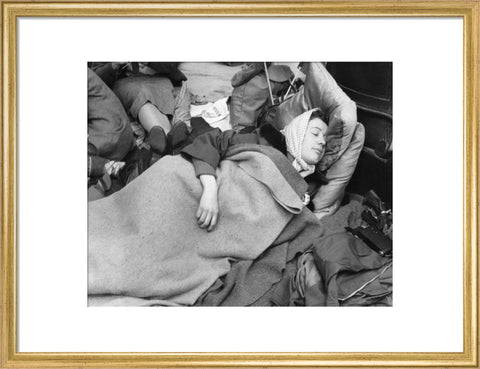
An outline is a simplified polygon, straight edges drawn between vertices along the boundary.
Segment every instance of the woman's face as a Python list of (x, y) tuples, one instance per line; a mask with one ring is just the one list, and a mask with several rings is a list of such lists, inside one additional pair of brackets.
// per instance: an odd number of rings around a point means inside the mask
[(327, 125), (318, 117), (313, 117), (309, 122), (305, 136), (302, 146), (302, 158), (306, 163), (310, 165), (314, 165), (318, 163), (324, 155), (325, 151), (325, 143), (326, 145), (325, 137), (327, 129)]

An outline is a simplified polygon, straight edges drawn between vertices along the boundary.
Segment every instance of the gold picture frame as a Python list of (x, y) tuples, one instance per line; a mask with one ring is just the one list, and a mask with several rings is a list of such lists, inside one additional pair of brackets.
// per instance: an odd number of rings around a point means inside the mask
[[(479, 100), (479, 1), (275, 1), (245, 2), (223, 1), (204, 2), (186, 1), (113, 2), (15, 1), (5, 1), (1, 2), (3, 39), (2, 50), (2, 196), (1, 293), (1, 364), (2, 368), (91, 367), (323, 367), (479, 367), (478, 316), (478, 158)], [(441, 352), (437, 353), (409, 352), (388, 353), (384, 352), (313, 353), (309, 352), (281, 353), (84, 353), (18, 352), (17, 345), (17, 142), (17, 18), (22, 17), (112, 17), (172, 16), (177, 17), (210, 16), (217, 17), (240, 16), (245, 17), (274, 16), (407, 17), (459, 17), (463, 19), (463, 86), (464, 106), (463, 133), (463, 321), (463, 352)]]

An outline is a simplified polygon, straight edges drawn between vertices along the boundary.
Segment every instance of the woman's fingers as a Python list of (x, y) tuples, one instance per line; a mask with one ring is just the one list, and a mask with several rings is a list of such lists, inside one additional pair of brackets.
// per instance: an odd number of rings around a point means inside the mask
[(210, 232), (215, 227), (217, 220), (218, 215), (215, 213), (214, 213), (211, 220), (210, 225), (207, 230), (208, 231)]
[(217, 222), (218, 218), (218, 211), (214, 210), (203, 209), (202, 207), (199, 207), (196, 214), (197, 220), (197, 222), (200, 227), (200, 228), (204, 228), (208, 227), (206, 231), (212, 231), (215, 226)]
[(205, 210), (206, 209), (204, 209), (200, 207), (198, 211), (197, 212), (197, 223), (199, 224), (203, 223), (205, 219), (207, 214)]
[(201, 228), (205, 228), (209, 223), (209, 221), (211, 217), (211, 215), (209, 215), (209, 211), (205, 209), (201, 209), (200, 215), (198, 218), (197, 222)]
[(209, 212), (207, 212), (207, 214), (205, 218), (205, 219), (201, 225), (201, 228), (206, 228), (210, 223), (212, 216), (213, 215)]

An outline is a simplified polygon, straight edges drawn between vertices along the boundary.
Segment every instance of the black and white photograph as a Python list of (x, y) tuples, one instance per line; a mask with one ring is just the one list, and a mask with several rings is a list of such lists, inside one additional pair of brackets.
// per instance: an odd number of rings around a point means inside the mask
[(88, 306), (335, 306), (393, 306), (393, 243), (392, 165), (393, 161), (392, 62), (103, 62), (89, 61), (88, 70)]

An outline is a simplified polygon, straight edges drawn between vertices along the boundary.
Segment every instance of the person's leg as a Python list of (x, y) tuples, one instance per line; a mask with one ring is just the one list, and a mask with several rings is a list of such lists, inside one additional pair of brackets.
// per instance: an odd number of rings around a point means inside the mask
[(145, 103), (140, 109), (138, 113), (138, 119), (140, 123), (147, 132), (150, 132), (153, 127), (159, 126), (163, 129), (165, 133), (169, 132), (171, 128), (170, 122), (167, 116), (159, 111), (156, 106), (150, 103)]
[(168, 149), (167, 134), (171, 129), (171, 125), (168, 117), (159, 111), (156, 106), (150, 103), (145, 103), (140, 109), (138, 113), (138, 119), (140, 123), (147, 132), (148, 133), (147, 140), (152, 149), (152, 151), (160, 155), (164, 155)]

